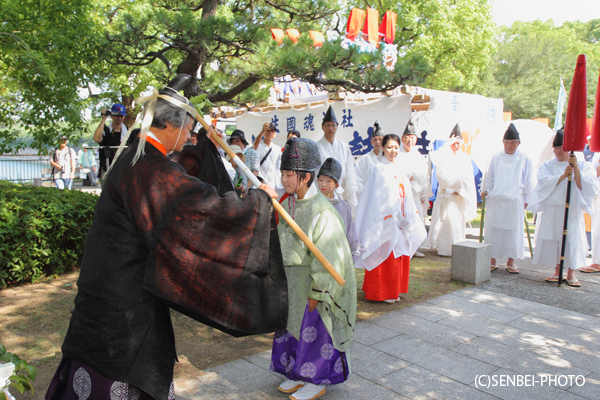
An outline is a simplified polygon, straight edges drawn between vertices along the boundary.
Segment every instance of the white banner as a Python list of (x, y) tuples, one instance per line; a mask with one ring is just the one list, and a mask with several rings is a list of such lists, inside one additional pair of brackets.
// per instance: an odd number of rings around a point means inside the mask
[[(278, 134), (273, 142), (283, 147), (286, 140), (287, 132), (292, 129), (298, 130), (302, 137), (317, 141), (323, 137), (323, 132), (321, 128), (323, 118), (330, 104), (339, 123), (336, 138), (349, 144), (354, 157), (368, 153), (372, 149), (370, 138), (374, 122), (378, 121), (385, 134), (394, 133), (401, 136), (411, 115), (411, 98), (408, 94), (403, 96), (385, 97), (374, 100), (358, 102), (345, 100), (322, 104), (312, 107), (307, 105), (289, 109), (275, 110), (267, 112), (247, 112), (237, 118), (237, 128), (244, 132), (248, 141), (253, 141), (255, 136), (261, 132), (263, 124), (271, 121), (278, 126)], [(289, 108), (289, 106), (283, 106), (280, 108)]]
[(437, 140), (446, 141), (455, 125), (458, 123), (462, 132), (464, 143), (461, 150), (471, 155), (471, 146), (479, 135), (485, 136), (503, 121), (503, 99), (494, 99), (478, 95), (430, 90), (424, 90), (425, 94), (431, 97), (429, 110), (421, 113), (417, 113), (413, 119), (420, 140), (416, 144), (422, 154), (426, 153), (425, 148), (419, 147), (419, 142), (425, 146), (430, 145), (430, 150), (434, 150), (429, 143)]

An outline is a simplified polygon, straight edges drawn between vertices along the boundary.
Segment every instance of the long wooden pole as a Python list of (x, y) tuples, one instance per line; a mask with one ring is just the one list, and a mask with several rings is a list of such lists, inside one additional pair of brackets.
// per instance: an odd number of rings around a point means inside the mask
[(529, 227), (527, 217), (527, 212), (525, 211), (524, 221), (527, 234), (528, 242), (530, 250), (530, 255), (531, 259), (533, 258), (533, 254), (531, 236), (529, 231)]
[(482, 197), (482, 202), (481, 217), (480, 226), (479, 243), (482, 243), (483, 241), (484, 222), (485, 220), (485, 207), (486, 197), (487, 197), (484, 192), (484, 194)]
[[(558, 287), (562, 286), (562, 280), (564, 265), (564, 261), (566, 242), (567, 235), (568, 217), (570, 205), (570, 199), (572, 180), (572, 174), (569, 174), (568, 177), (566, 198), (564, 220), (561, 253), (559, 270), (558, 281)], [(574, 151), (570, 151), (570, 156), (574, 155)]]
[[(276, 199), (272, 199), (274, 207), (279, 214), (286, 222), (321, 263), (324, 267), (331, 275), (340, 286), (344, 286), (346, 282), (343, 278), (334, 268), (331, 264), (321, 252), (307, 236), (279, 203)], [(201, 123), (201, 124), (212, 136), (228, 155), (233, 159), (236, 164), (245, 174), (252, 183), (258, 187), (262, 184), (258, 179), (243, 162), (218, 135), (208, 123), (199, 115), (196, 119)]]

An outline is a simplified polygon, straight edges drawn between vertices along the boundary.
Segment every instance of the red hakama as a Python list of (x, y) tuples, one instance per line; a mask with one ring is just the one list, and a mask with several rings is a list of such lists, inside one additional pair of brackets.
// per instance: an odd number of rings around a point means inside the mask
[(374, 301), (393, 300), (397, 299), (401, 293), (407, 293), (409, 285), (410, 261), (410, 257), (405, 255), (395, 259), (392, 251), (389, 257), (381, 264), (372, 270), (365, 270), (365, 276), (362, 288), (366, 299)]

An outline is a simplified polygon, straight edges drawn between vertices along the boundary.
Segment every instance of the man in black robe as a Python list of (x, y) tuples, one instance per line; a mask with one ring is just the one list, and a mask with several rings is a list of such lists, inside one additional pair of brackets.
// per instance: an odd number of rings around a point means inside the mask
[[(271, 198), (278, 197), (273, 189), (264, 184), (241, 200), (232, 190), (219, 195), (215, 187), (189, 175), (184, 168), (167, 157), (167, 153), (181, 150), (195, 124), (191, 114), (196, 112), (177, 91), (187, 85), (188, 76), (178, 76), (175, 81), (148, 100), (145, 111), (155, 108), (150, 129), (143, 127), (138, 138), (117, 157), (103, 181), (103, 190), (97, 204), (93, 224), (87, 236), (74, 310), (62, 349), (63, 355), (45, 399), (110, 399), (114, 391), (135, 393), (135, 399), (174, 399), (172, 380), (176, 353), (169, 307), (209, 325), (236, 336), (276, 331), (285, 327), (287, 318), (287, 284), (271, 211)], [(221, 174), (210, 174), (215, 180)]]

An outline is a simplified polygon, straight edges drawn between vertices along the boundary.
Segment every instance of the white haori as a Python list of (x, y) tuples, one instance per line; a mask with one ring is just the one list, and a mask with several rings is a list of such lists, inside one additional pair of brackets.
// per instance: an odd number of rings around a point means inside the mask
[[(537, 175), (538, 182), (531, 197), (528, 209), (533, 212), (538, 212), (538, 223), (536, 229), (535, 247), (534, 256), (532, 260), (533, 264), (555, 266), (560, 263), (560, 253), (563, 233), (565, 208), (568, 179), (564, 179), (558, 184), (559, 177), (563, 174), (569, 161), (560, 162), (555, 158), (542, 164)], [(597, 194), (599, 187), (595, 172), (590, 163), (578, 161), (580, 172), (582, 190), (572, 181), (567, 231), (564, 268), (578, 269), (586, 266), (587, 243), (583, 211), (590, 212)]]
[[(276, 190), (278, 194), (282, 195), (284, 191), (281, 182), (281, 172), (280, 168), (281, 162), (281, 147), (273, 143), (268, 146), (263, 142), (261, 141), (258, 146), (259, 162), (268, 154), (268, 156), (260, 167), (259, 175), (263, 178), (265, 184)], [(268, 151), (272, 149), (270, 153)]]
[(370, 152), (362, 156), (358, 161), (355, 166), (356, 177), (357, 183), (357, 198), (359, 199), (362, 192), (365, 184), (371, 172), (376, 164), (380, 162), (383, 155), (383, 151), (381, 149), (379, 155), (375, 154), (374, 150), (371, 150)]
[(432, 162), (436, 167), (436, 176), (439, 184), (432, 214), (431, 224), (426, 244), (433, 249), (438, 248), (438, 255), (452, 256), (452, 244), (465, 239), (466, 222), (476, 217), (477, 213), (476, 193), (471, 158), (459, 150), (455, 155), (450, 148), (446, 146), (447, 142), (444, 147), (431, 155)]
[(433, 194), (431, 188), (431, 182), (429, 178), (429, 166), (426, 158), (418, 152), (415, 148), (410, 152), (406, 152), (405, 146), (401, 145), (398, 156), (395, 161), (399, 166), (400, 170), (404, 171), (410, 181), (413, 197), (419, 214), (423, 223), (429, 205), (428, 200)]
[(342, 172), (339, 183), (340, 186), (335, 190), (337, 195), (348, 203), (354, 217), (357, 204), (357, 191), (358, 189), (353, 157), (348, 144), (337, 139), (332, 144), (323, 136), (317, 143), (320, 152), (321, 164), (328, 158), (335, 158), (342, 166)]
[[(395, 259), (404, 255), (412, 257), (426, 236), (426, 230), (421, 222), (413, 199), (409, 181), (396, 164), (383, 157), (381, 162), (375, 166), (366, 183), (357, 208), (356, 219), (356, 228), (360, 239), (366, 250), (355, 262), (355, 268), (364, 268), (370, 271), (377, 267), (387, 259), (393, 251)], [(402, 186), (404, 190), (404, 199), (401, 198), (400, 193)]]
[(485, 222), (485, 244), (491, 244), (492, 255), (494, 259), (506, 257), (524, 259), (524, 204), (528, 202), (534, 187), (532, 161), (517, 149), (516, 154), (507, 154), (503, 151), (492, 158), (485, 179), (485, 192), (487, 192)]

